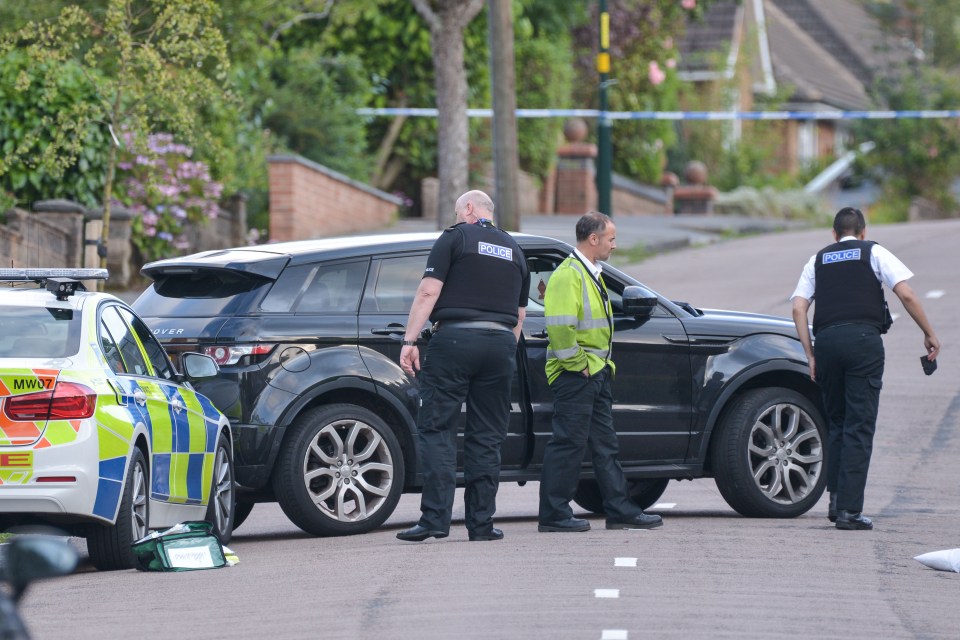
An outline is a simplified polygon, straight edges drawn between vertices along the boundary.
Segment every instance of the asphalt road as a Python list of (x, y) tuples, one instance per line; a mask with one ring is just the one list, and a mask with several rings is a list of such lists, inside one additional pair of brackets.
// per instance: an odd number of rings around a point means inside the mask
[[(419, 544), (401, 543), (393, 536), (418, 517), (418, 496), (407, 495), (384, 528), (359, 537), (319, 539), (306, 536), (288, 522), (276, 505), (258, 505), (230, 544), (241, 563), (228, 569), (185, 573), (95, 572), (84, 566), (74, 575), (35, 585), (21, 607), (37, 640), (125, 638), (630, 638), (960, 638), (960, 574), (929, 569), (912, 560), (918, 553), (960, 547), (960, 382), (956, 345), (960, 343), (960, 221), (868, 228), (868, 236), (890, 248), (918, 274), (912, 281), (943, 343), (938, 372), (929, 378), (921, 374), (922, 335), (892, 295), (889, 303), (899, 318), (885, 338), (887, 366), (865, 510), (877, 525), (873, 532), (839, 532), (826, 520), (826, 497), (807, 515), (791, 520), (744, 519), (727, 507), (710, 479), (671, 484), (654, 511), (664, 516), (665, 526), (653, 531), (606, 531), (601, 518), (592, 518), (593, 530), (578, 534), (539, 534), (536, 530), (537, 484), (502, 486), (497, 521), (507, 535), (503, 541), (475, 545), (466, 541), (460, 492), (451, 537)], [(700, 306), (789, 315), (789, 298), (805, 259), (831, 240), (827, 228), (743, 238), (662, 255), (626, 269), (659, 293)]]

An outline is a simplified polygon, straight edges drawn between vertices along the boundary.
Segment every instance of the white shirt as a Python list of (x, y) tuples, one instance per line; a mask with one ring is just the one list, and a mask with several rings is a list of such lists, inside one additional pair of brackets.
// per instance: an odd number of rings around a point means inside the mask
[[(881, 245), (876, 244), (872, 247), (870, 264), (878, 280), (892, 290), (897, 284), (910, 278), (914, 275), (899, 259)], [(815, 253), (804, 267), (796, 288), (790, 299), (802, 297), (808, 300), (814, 300), (815, 284), (815, 267), (816, 255)], [(845, 236), (839, 240), (843, 242), (858, 239), (853, 236)]]
[(599, 280), (600, 276), (602, 272), (602, 267), (600, 263), (595, 264), (577, 249), (575, 247), (574, 252), (587, 267), (595, 279)]

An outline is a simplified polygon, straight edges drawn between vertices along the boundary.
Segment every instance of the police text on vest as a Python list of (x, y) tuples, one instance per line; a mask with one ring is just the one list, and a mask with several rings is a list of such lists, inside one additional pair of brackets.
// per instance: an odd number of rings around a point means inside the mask
[(483, 242), (478, 242), (478, 252), (483, 255), (487, 255), (512, 261), (513, 260), (512, 249), (510, 248)]

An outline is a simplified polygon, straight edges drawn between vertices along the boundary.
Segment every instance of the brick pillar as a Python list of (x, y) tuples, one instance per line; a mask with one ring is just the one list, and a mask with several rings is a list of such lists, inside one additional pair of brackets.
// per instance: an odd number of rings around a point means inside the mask
[(557, 170), (555, 165), (548, 174), (539, 192), (539, 209), (541, 213), (547, 214), (551, 214), (555, 213), (555, 209), (557, 182)]
[(684, 175), (687, 183), (675, 187), (673, 195), (675, 214), (713, 214), (714, 210), (713, 206), (719, 191), (708, 183), (706, 166), (700, 161), (690, 161), (685, 168)]
[(582, 119), (574, 118), (565, 123), (563, 132), (568, 142), (557, 149), (558, 161), (555, 174), (556, 186), (556, 196), (553, 209), (559, 214), (581, 214), (597, 208), (597, 193), (595, 177), (595, 161), (597, 154), (597, 146), (584, 141), (589, 131), (587, 124)]

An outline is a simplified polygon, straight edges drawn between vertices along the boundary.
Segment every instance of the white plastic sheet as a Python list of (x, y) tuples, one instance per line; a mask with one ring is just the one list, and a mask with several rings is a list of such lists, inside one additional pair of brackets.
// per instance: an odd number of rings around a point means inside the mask
[(931, 552), (916, 556), (914, 559), (928, 567), (943, 571), (952, 571), (960, 573), (960, 548)]

